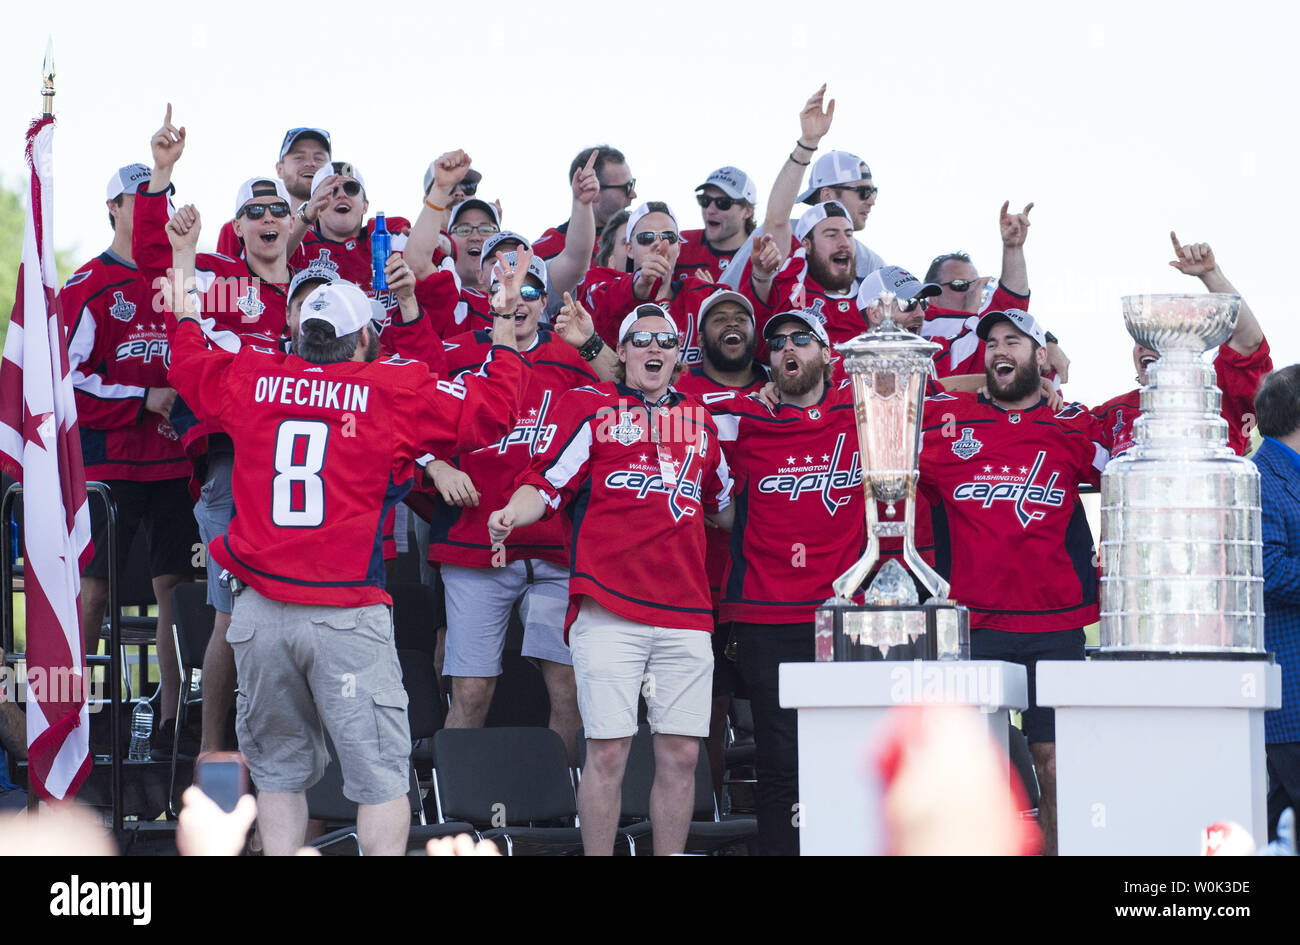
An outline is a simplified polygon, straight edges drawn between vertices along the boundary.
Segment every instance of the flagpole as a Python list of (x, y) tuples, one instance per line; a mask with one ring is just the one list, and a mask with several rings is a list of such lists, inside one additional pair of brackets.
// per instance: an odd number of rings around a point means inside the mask
[(49, 35), (42, 68), (43, 84), (41, 91), (42, 101), (42, 116), (52, 116), (55, 91), (53, 82), (55, 75), (52, 36)]

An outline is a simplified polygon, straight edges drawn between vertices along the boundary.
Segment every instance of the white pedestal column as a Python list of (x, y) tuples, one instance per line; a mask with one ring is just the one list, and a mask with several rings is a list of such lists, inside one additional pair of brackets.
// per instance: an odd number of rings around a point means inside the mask
[(884, 850), (878, 784), (869, 767), (868, 750), (889, 709), (896, 706), (938, 702), (979, 708), (988, 714), (991, 731), (1005, 750), (1007, 741), (1008, 709), (1024, 709), (1028, 701), (1024, 666), (997, 661), (915, 661), (901, 662), (786, 663), (779, 666), (780, 702), (783, 707), (797, 709), (799, 738), (800, 846), (802, 855), (881, 854)]
[(1059, 852), (1063, 855), (1198, 855), (1202, 829), (1214, 823), (1233, 820), (1248, 829), (1260, 845), (1266, 841), (1264, 710), (1281, 706), (1281, 667), (1260, 661), (1165, 660), (1092, 660), (1084, 662), (1041, 662), (1037, 664), (1037, 703), (1056, 708), (1056, 751)]

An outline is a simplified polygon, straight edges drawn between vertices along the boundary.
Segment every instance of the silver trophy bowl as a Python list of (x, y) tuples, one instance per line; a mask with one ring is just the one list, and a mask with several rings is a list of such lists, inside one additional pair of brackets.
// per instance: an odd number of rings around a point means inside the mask
[(1159, 352), (1160, 358), (1148, 371), (1149, 384), (1140, 392), (1141, 415), (1133, 425), (1134, 447), (1109, 463), (1102, 476), (1101, 606), (1100, 653), (1109, 658), (1162, 656), (1259, 658), (1263, 653), (1263, 584), (1258, 471), (1252, 463), (1236, 455), (1227, 445), (1227, 421), (1220, 415), (1221, 397), (1213, 368), (1200, 355), (1226, 341), (1235, 325), (1241, 299), (1231, 294), (1129, 296), (1122, 299), (1126, 326), (1138, 344)]

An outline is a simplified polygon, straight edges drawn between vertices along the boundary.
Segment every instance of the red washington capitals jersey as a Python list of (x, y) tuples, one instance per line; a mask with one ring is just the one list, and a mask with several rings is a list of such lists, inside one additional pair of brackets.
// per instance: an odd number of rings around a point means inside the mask
[[(586, 292), (587, 306), (590, 311), (596, 331), (609, 346), (616, 347), (619, 341), (617, 334), (623, 318), (641, 304), (647, 304), (646, 300), (637, 299), (633, 292), (633, 274), (619, 273), (611, 269), (602, 269), (601, 272), (611, 274), (607, 281), (589, 281)], [(680, 354), (678, 360), (689, 366), (702, 362), (702, 353), (699, 338), (698, 311), (703, 302), (720, 287), (692, 276), (680, 283), (671, 283), (671, 299), (648, 301), (665, 309), (669, 318), (676, 324), (680, 337)], [(651, 289), (651, 298), (658, 292), (659, 281)]]
[[(598, 378), (573, 347), (548, 330), (540, 329), (532, 347), (521, 354), (531, 366), (518, 422), (510, 432), (495, 443), (448, 460), (468, 475), (481, 496), (477, 508), (456, 508), (436, 500), (429, 541), (429, 560), (471, 567), (492, 567), (495, 563), (487, 525), (490, 514), (508, 502), (519, 476), (526, 472), (535, 457), (550, 447), (556, 434), (555, 407), (560, 394), (578, 386), (600, 383)], [(569, 564), (570, 524), (566, 516), (552, 516), (530, 526), (515, 529), (505, 544), (508, 561), (537, 558), (561, 566)], [(492, 348), (488, 331), (473, 331), (447, 340), (448, 377), (455, 378), (463, 371), (479, 369)], [(438, 495), (426, 479), (420, 488)]]
[[(744, 396), (760, 390), (769, 381), (768, 372), (755, 363), (751, 383), (739, 388), (729, 388), (711, 379), (705, 372), (703, 364), (697, 364), (685, 370), (674, 383), (674, 389), (699, 401), (706, 407), (715, 402), (729, 400), (733, 395)], [(709, 528), (706, 533), (706, 570), (713, 602), (716, 606), (721, 597), (722, 580), (730, 559), (730, 533), (723, 529)]]
[(985, 627), (1014, 632), (1033, 632), (1080, 628), (1098, 620), (1098, 573), (1091, 532), (1077, 492), (1079, 482), (1098, 484), (1107, 459), (1099, 422), (1080, 405), (1070, 405), (1054, 416), (1043, 400), (1028, 410), (1004, 410), (976, 393), (938, 395), (925, 401), (923, 444), (920, 459), (920, 489), (932, 506), (936, 569), (951, 582), (951, 597), (970, 609), (972, 628)]
[[(851, 292), (843, 296), (829, 293), (818, 284), (807, 271), (807, 261), (805, 251), (801, 249), (790, 257), (774, 277), (769, 296), (769, 303), (763, 303), (752, 291), (752, 262), (747, 264), (740, 283), (740, 291), (754, 303), (758, 334), (761, 339), (765, 325), (775, 313), (793, 309), (808, 309), (815, 313), (824, 326), (832, 345), (847, 341), (868, 330), (865, 316), (859, 312), (856, 299), (857, 289), (855, 284)], [(767, 354), (766, 344), (760, 341), (759, 356), (765, 359)]]
[[(535, 255), (544, 260), (548, 261), (563, 253), (567, 243), (567, 231), (570, 223), (567, 221), (555, 227), (549, 228), (536, 240), (532, 244), (532, 250)], [(592, 250), (592, 261), (594, 265), (599, 246), (600, 229), (598, 226)]]
[(707, 282), (718, 283), (738, 250), (716, 250), (708, 243), (703, 229), (682, 231), (678, 259), (672, 277), (673, 281), (681, 281), (690, 276), (696, 276), (701, 269), (706, 270), (708, 274)]
[(980, 317), (986, 312), (1013, 309), (1029, 311), (1029, 295), (1022, 296), (1012, 292), (998, 282), (986, 305), (977, 313), (942, 308), (932, 304), (928, 308), (920, 334), (927, 338), (941, 337), (954, 338), (965, 329), (974, 330)]
[[(1262, 340), (1259, 348), (1251, 355), (1243, 355), (1227, 344), (1221, 345), (1214, 361), (1217, 383), (1222, 395), (1221, 414), (1228, 426), (1228, 445), (1241, 457), (1250, 451), (1250, 432), (1254, 425), (1254, 399), (1262, 380), (1273, 368), (1269, 346), (1266, 340)], [(1112, 456), (1118, 456), (1133, 446), (1133, 423), (1141, 415), (1140, 390), (1136, 389), (1114, 398), (1092, 411), (1100, 423), (1108, 450)]]
[(86, 480), (110, 480), (157, 481), (188, 476), (190, 469), (179, 436), (167, 419), (144, 408), (148, 388), (166, 388), (168, 347), (165, 314), (153, 311), (154, 289), (135, 266), (108, 250), (74, 272), (60, 293), (60, 301), (69, 326), (68, 359), (75, 395)]
[(421, 363), (400, 359), (315, 365), (291, 355), (245, 348), (236, 356), (207, 346), (195, 323), (181, 324), (175, 334), (171, 381), (201, 416), (228, 432), (235, 444), (234, 500), (237, 511), (228, 531), (208, 548), (212, 558), (266, 597), (292, 603), (350, 607), (392, 602), (385, 592), (380, 526), (387, 512), (410, 489), (414, 458), (428, 451), (448, 456), (478, 447), (502, 435), (516, 420), (528, 365), (511, 348), (494, 349), (480, 375), (465, 375), (463, 385), (435, 380)]
[(864, 499), (851, 384), (847, 381), (827, 389), (818, 403), (805, 409), (782, 403), (773, 411), (751, 399), (738, 397), (711, 404), (735, 482), (734, 497), (735, 521), (731, 534), (731, 559), (724, 583), (719, 619), (768, 624), (811, 623), (815, 609), (834, 594), (831, 583), (861, 556), (865, 539)]
[[(556, 403), (556, 437), (518, 482), (538, 488), (550, 516), (568, 505), (573, 524), (567, 629), (577, 615), (582, 597), (590, 597), (613, 613), (647, 625), (713, 631), (713, 614), (705, 568), (705, 514), (724, 509), (730, 501), (731, 479), (712, 418), (697, 401), (671, 390), (660, 403), (648, 408), (640, 392), (621, 384), (605, 383), (566, 391)], [(649, 411), (653, 410), (657, 445), (652, 440)]]
[[(391, 291), (374, 292), (371, 245), (375, 222), (373, 218), (363, 226), (360, 236), (339, 242), (333, 241), (321, 235), (317, 227), (309, 228), (289, 262), (297, 271), (309, 267), (327, 268), (337, 272), (340, 277), (357, 285), (369, 296), (381, 302), (385, 307), (387, 315), (384, 325), (399, 317), (396, 295)], [(390, 235), (390, 247), (393, 252), (404, 252), (411, 224), (405, 218), (387, 217), (385, 223)]]

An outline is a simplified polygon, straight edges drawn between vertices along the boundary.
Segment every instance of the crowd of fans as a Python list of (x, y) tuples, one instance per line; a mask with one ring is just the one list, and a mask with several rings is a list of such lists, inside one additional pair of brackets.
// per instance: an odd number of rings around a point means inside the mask
[[(624, 767), (643, 697), (655, 740), (655, 852), (675, 852), (684, 844), (700, 737), (708, 736), (715, 784), (722, 780), (721, 733), (737, 686), (754, 707), (761, 848), (768, 853), (797, 853), (797, 726), (777, 697), (777, 665), (813, 657), (812, 615), (865, 546), (865, 511), (852, 396), (835, 346), (888, 319), (936, 343), (926, 409), (917, 545), (971, 610), (972, 656), (1020, 661), (1029, 669), (1031, 707), (1023, 722), (1041, 785), (1045, 848), (1055, 845), (1052, 712), (1032, 704), (1036, 660), (1083, 657), (1083, 627), (1098, 620), (1098, 568), (1076, 489), (1132, 444), (1137, 388), (1093, 409), (1066, 401), (1068, 328), (1031, 309), (1025, 250), (1032, 206), (1000, 208), (1001, 275), (982, 277), (969, 257), (942, 245), (920, 280), (888, 255), (887, 234), (861, 242), (879, 193), (868, 164), (849, 150), (822, 150), (835, 113), (822, 87), (802, 109), (789, 153), (772, 157), (773, 184), (761, 212), (755, 178), (737, 167), (700, 168), (698, 228), (678, 213), (681, 195), (639, 192), (631, 157), (604, 143), (580, 150), (569, 167), (570, 217), (534, 239), (512, 229), (467, 153), (452, 150), (431, 162), (411, 217), (370, 217), (363, 173), (320, 127), (286, 132), (273, 174), (244, 181), (213, 253), (197, 253), (200, 213), (169, 199), (184, 169), (185, 129), (167, 118), (151, 139), (152, 165), (126, 165), (108, 180), (111, 246), (72, 275), (62, 293), (87, 477), (108, 482), (118, 507), (121, 549), (144, 528), (159, 607), (160, 756), (171, 749), (177, 688), (168, 591), (191, 576), (195, 546), (207, 549), (208, 599), (218, 618), (203, 664), (203, 750), (220, 750), (237, 689), (237, 737), (259, 789), (258, 820), (268, 853), (298, 850), (307, 824), (303, 793), (323, 771), (322, 719), (339, 750), (347, 795), (361, 805), (361, 844), (369, 852), (396, 851), (406, 810), (405, 698), (392, 649), (384, 571), (413, 536), (445, 610), (427, 615), (450, 687), (449, 727), (483, 726), (500, 672), (507, 626), (517, 605), (524, 625), (523, 654), (539, 666), (550, 698), (550, 723), (576, 759), (578, 731), (588, 740), (578, 802), (587, 852), (611, 852)], [(1272, 360), (1257, 321), (1244, 303), (1236, 330), (1215, 359), (1233, 447), (1247, 450), (1253, 397)], [(1174, 266), (1213, 291), (1233, 291), (1207, 244), (1182, 245), (1173, 235)], [(84, 633), (89, 650), (98, 646), (108, 565), (100, 553), (83, 577)], [(1141, 385), (1157, 353), (1137, 347), (1132, 358)], [(326, 696), (346, 673), (358, 689), (345, 700)], [(1032, 558), (1036, 581), (1001, 565)]]

